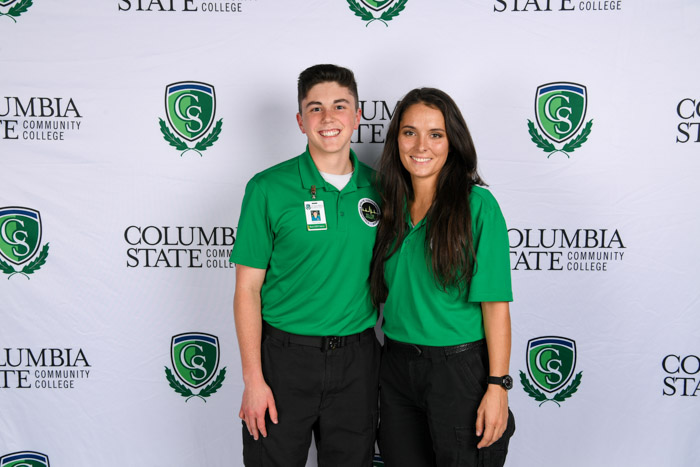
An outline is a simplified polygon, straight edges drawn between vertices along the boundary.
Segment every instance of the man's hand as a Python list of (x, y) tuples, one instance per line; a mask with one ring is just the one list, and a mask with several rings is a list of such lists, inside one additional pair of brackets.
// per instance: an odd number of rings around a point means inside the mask
[(273, 395), (263, 376), (261, 358), (262, 323), (260, 291), (266, 275), (266, 269), (258, 269), (237, 264), (236, 279), (236, 285), (234, 297), (234, 316), (241, 357), (243, 378), (245, 385), (239, 417), (245, 421), (249, 432), (255, 440), (259, 440), (259, 432), (265, 438), (267, 434), (265, 420), (265, 415), (268, 410), (272, 422), (277, 424), (277, 412)]
[(265, 418), (266, 413), (269, 409), (270, 420), (277, 425), (278, 417), (274, 399), (272, 392), (268, 385), (263, 380), (252, 384), (246, 384), (243, 394), (241, 408), (239, 412), (239, 417), (246, 422), (249, 433), (253, 436), (255, 440), (259, 440), (259, 432), (263, 437), (267, 437), (267, 432)]

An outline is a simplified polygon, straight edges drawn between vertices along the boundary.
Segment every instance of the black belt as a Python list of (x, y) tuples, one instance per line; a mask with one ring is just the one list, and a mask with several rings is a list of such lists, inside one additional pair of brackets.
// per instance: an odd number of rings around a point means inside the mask
[(436, 358), (442, 358), (470, 350), (479, 349), (485, 345), (485, 339), (473, 342), (450, 346), (429, 346), (405, 343), (393, 340), (385, 336), (385, 345), (389, 351), (396, 351), (409, 354), (415, 357)]
[(374, 328), (369, 328), (362, 332), (345, 336), (309, 336), (290, 333), (271, 326), (267, 322), (263, 322), (263, 334), (268, 335), (285, 343), (285, 345), (290, 343), (293, 344), (318, 348), (322, 351), (332, 350), (337, 349), (352, 343), (357, 342), (374, 334)]

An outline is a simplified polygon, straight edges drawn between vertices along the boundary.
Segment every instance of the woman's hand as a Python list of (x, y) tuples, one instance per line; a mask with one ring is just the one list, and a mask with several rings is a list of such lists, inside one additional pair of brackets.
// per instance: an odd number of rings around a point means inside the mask
[(508, 400), (507, 391), (499, 385), (489, 384), (486, 392), (477, 411), (476, 432), (477, 436), (483, 436), (476, 448), (488, 447), (500, 439), (507, 427), (508, 415)]

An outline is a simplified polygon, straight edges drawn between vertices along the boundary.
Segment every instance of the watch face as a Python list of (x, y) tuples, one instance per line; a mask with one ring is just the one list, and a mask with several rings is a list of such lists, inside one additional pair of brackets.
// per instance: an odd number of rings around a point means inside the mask
[(513, 385), (513, 380), (511, 376), (509, 375), (507, 375), (503, 377), (503, 386), (508, 390), (512, 389)]

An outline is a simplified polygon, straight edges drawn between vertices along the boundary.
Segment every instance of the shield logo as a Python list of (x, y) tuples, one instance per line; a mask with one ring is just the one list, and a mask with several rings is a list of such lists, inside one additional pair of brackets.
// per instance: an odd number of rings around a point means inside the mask
[(0, 256), (9, 262), (18, 266), (26, 262), (34, 256), (38, 249), (40, 244), (42, 232), (41, 220), (39, 211), (23, 207), (6, 207), (0, 209)]
[(584, 121), (587, 105), (587, 94), (585, 86), (569, 82), (556, 82), (539, 86), (536, 91), (535, 110), (537, 123), (541, 130), (552, 140), (559, 143), (564, 141), (576, 134)]
[(0, 457), (0, 467), (49, 467), (49, 460), (47, 455), (36, 452), (28, 451), (17, 452)]
[(555, 336), (547, 336), (528, 340), (526, 360), (528, 371), (532, 380), (544, 391), (552, 393), (567, 384), (574, 372), (576, 363), (576, 348), (575, 341), (567, 338)]
[(208, 383), (217, 371), (219, 363), (219, 344), (216, 336), (203, 333), (183, 333), (173, 337), (171, 344), (171, 359), (175, 372), (182, 381), (189, 386), (196, 389)]
[(362, 3), (369, 8), (375, 11), (381, 11), (396, 0), (361, 0)]
[(206, 83), (193, 81), (172, 83), (166, 87), (165, 98), (166, 114), (171, 127), (184, 139), (190, 142), (200, 137), (208, 131), (214, 120), (216, 103), (214, 87)]
[(9, 6), (17, 1), (18, 0), (0, 0), (0, 7), (5, 7)]

